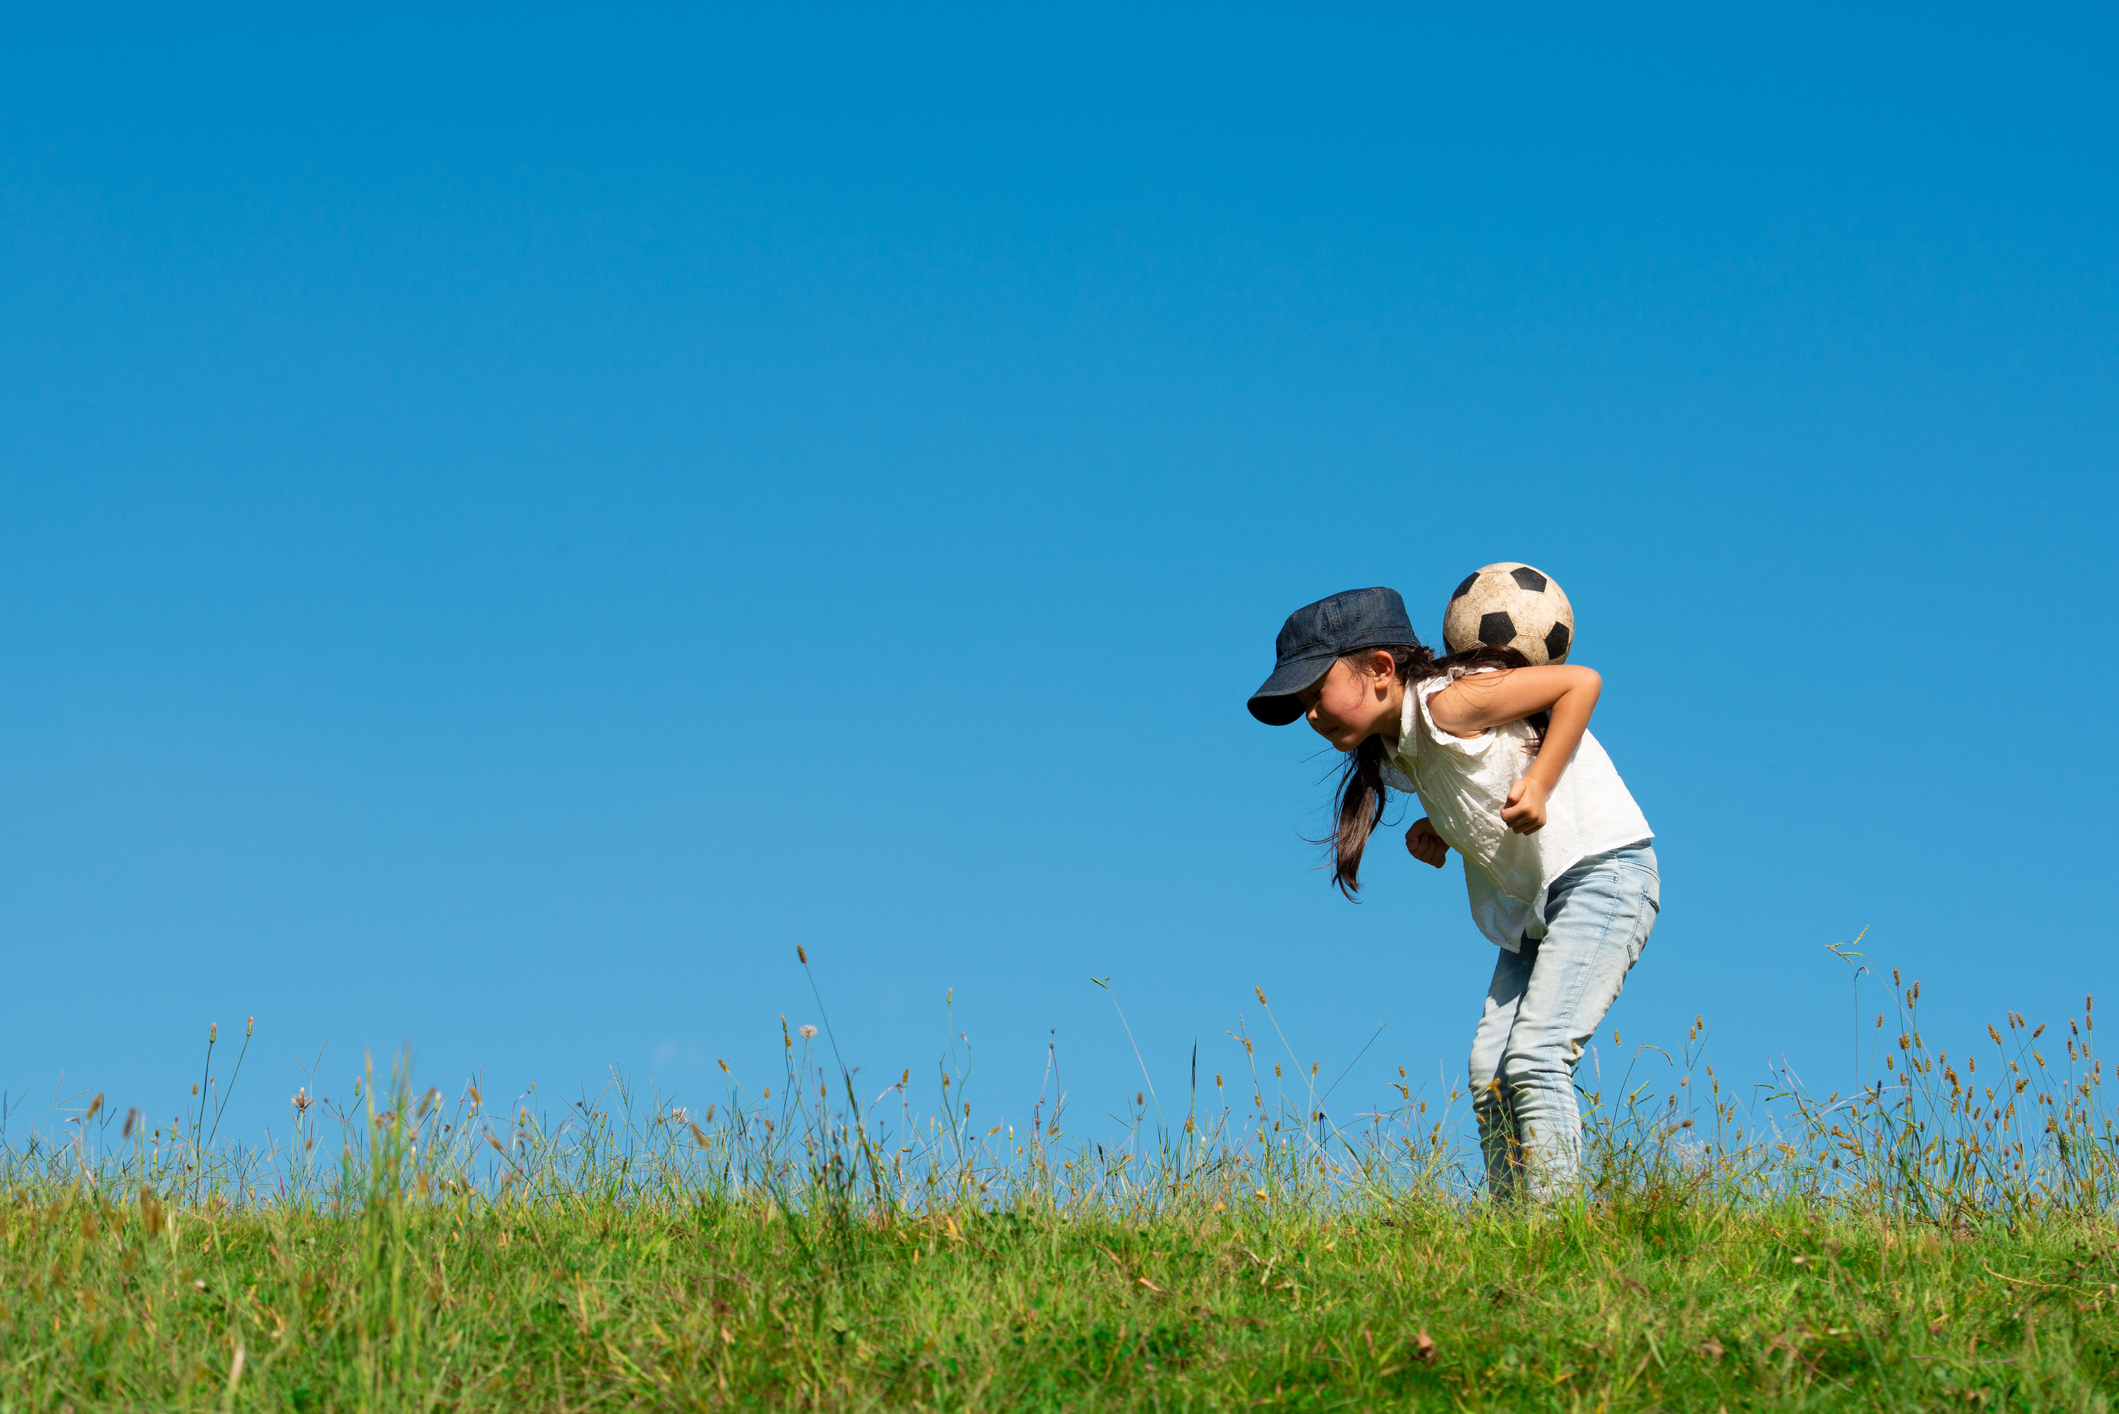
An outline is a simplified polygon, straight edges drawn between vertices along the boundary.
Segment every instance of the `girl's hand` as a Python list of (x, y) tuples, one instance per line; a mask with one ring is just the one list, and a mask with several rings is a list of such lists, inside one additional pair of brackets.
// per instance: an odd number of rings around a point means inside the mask
[(1436, 868), (1444, 867), (1448, 846), (1434, 829), (1427, 817), (1422, 817), (1409, 828), (1406, 837), (1406, 846), (1413, 857)]
[(1501, 812), (1501, 819), (1513, 832), (1526, 835), (1534, 833), (1547, 823), (1547, 788), (1533, 776), (1525, 776), (1515, 783)]

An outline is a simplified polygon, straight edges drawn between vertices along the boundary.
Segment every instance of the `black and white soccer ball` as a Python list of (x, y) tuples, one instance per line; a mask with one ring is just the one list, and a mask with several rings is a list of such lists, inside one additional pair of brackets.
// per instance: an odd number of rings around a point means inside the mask
[(1456, 588), (1445, 611), (1443, 642), (1452, 655), (1480, 645), (1513, 647), (1522, 652), (1533, 666), (1564, 663), (1574, 639), (1574, 618), (1570, 602), (1558, 584), (1536, 568), (1518, 563), (1505, 562), (1485, 566), (1465, 578)]

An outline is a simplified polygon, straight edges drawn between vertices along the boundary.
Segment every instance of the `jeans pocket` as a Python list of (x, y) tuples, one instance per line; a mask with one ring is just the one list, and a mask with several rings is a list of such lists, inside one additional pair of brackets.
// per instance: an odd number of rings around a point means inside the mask
[(1638, 889), (1655, 913), (1660, 914), (1660, 881), (1658, 871), (1620, 860), (1616, 866), (1622, 877), (1627, 877)]

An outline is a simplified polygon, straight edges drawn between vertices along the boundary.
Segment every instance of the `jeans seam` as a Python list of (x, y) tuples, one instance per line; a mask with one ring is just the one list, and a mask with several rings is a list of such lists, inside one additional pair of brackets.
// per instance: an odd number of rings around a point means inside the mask
[[(1562, 1013), (1571, 1022), (1578, 1014), (1583, 994), (1593, 968), (1585, 967), (1577, 972), (1564, 999)], [(1595, 953), (1600, 954), (1611, 938), (1618, 920), (1618, 909), (1605, 914), (1594, 944)], [(1520, 1023), (1521, 1003), (1520, 997), (1508, 1036), (1504, 1042), (1496, 1073), (1506, 1081), (1508, 1070), (1507, 1063), (1512, 1045), (1515, 1026)], [(1567, 1061), (1567, 1069), (1571, 1078), (1579, 1057), (1570, 1057)], [(1638, 931), (1640, 916), (1638, 909), (1630, 917), (1634, 931)], [(1646, 893), (1638, 895), (1640, 902), (1647, 902)], [(1635, 959), (1628, 957), (1628, 972)]]
[[(1566, 1003), (1566, 1015), (1571, 1025), (1578, 1014), (1583, 994), (1594, 967), (1579, 968)], [(1616, 920), (1616, 911), (1605, 914), (1602, 928), (1596, 940), (1594, 957), (1600, 957), (1611, 938)], [(1570, 1059), (1568, 1069), (1571, 1077), (1575, 1063)]]

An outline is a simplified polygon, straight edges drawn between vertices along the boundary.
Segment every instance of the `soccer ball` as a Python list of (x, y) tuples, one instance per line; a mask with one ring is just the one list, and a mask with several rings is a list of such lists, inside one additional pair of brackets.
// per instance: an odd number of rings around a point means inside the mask
[(1560, 586), (1537, 569), (1520, 563), (1505, 562), (1485, 566), (1465, 578), (1456, 588), (1445, 610), (1443, 639), (1448, 653), (1455, 654), (1480, 645), (1515, 647), (1534, 665), (1564, 663), (1573, 641), (1574, 619), (1570, 602)]

